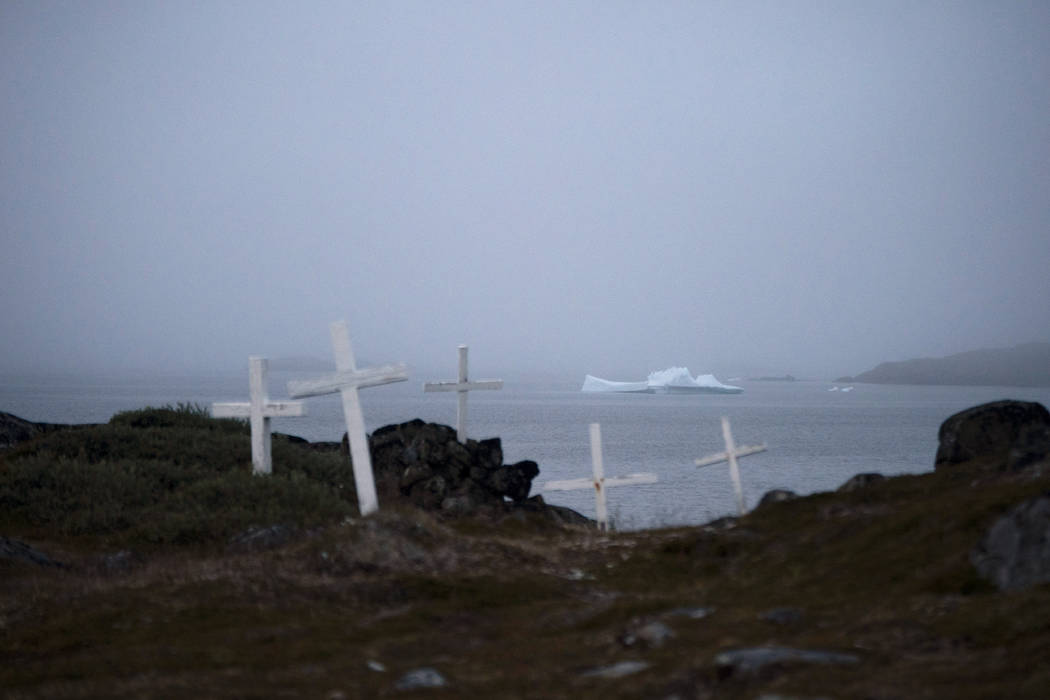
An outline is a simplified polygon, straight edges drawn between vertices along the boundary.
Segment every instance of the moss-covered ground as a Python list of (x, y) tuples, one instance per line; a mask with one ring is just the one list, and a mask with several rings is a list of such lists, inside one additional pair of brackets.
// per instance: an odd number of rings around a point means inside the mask
[[(820, 494), (759, 508), (732, 525), (606, 534), (529, 517), (493, 522), (442, 520), (394, 505), (367, 519), (357, 518), (345, 459), (279, 439), (274, 446), (274, 476), (250, 477), (248, 435), (242, 422), (210, 420), (198, 410), (183, 407), (118, 415), (104, 427), (48, 434), (0, 456), (0, 534), (29, 543), (67, 566), (53, 567), (0, 558), (0, 695), (11, 698), (296, 697), (756, 698), (763, 696), (848, 698), (1050, 698), (1050, 585), (1004, 594), (977, 577), (967, 557), (989, 524), (1011, 505), (1050, 489), (1050, 479), (1035, 471), (1007, 475), (994, 464), (970, 464), (930, 474), (892, 478), (853, 492)], [(726, 650), (755, 646), (783, 646), (851, 653), (859, 660), (851, 665), (785, 665), (752, 676), (720, 673), (714, 657)], [(231, 546), (231, 538), (251, 527), (278, 524), (295, 534), (288, 540), (263, 549)], [(432, 667), (448, 681), (446, 687), (400, 690), (397, 682), (407, 671)], [(644, 661), (646, 668), (615, 679), (588, 674), (624, 661)], [(791, 609), (776, 622), (763, 616), (774, 609)], [(644, 632), (655, 621), (661, 634)]]

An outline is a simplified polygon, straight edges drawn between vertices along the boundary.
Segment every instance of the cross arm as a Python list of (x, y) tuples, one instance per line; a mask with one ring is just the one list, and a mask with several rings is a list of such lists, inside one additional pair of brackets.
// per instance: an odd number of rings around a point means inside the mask
[(658, 483), (658, 476), (653, 473), (632, 473), (624, 476), (616, 477), (608, 477), (604, 479), (604, 485), (608, 487), (611, 486), (630, 485), (643, 484), (651, 484)]
[[(614, 486), (658, 483), (658, 475), (651, 473), (633, 473), (624, 476), (603, 478), (602, 482), (604, 486), (609, 487)], [(595, 487), (595, 482), (594, 478), (581, 478), (578, 479), (547, 481), (542, 488), (546, 491), (559, 491), (576, 490)]]
[(424, 384), (424, 392), (472, 391), (473, 390), (501, 389), (503, 385), (503, 380), (495, 380), (488, 379), (468, 382), (437, 382)]
[(396, 364), (358, 370), (339, 372), (313, 379), (305, 380), (291, 380), (287, 384), (289, 395), (294, 398), (302, 398), (335, 393), (345, 388), (353, 387), (364, 388), (408, 380), (407, 366), (403, 364)]
[[(263, 415), (267, 417), (294, 417), (306, 415), (303, 402), (293, 401), (284, 402), (280, 401), (275, 402), (271, 401), (263, 405)], [(211, 413), (214, 418), (246, 418), (251, 416), (251, 404), (242, 402), (240, 403), (213, 403)]]
[[(729, 456), (727, 452), (720, 452), (695, 460), (695, 466), (700, 467), (707, 466), (729, 460)], [(754, 446), (740, 446), (733, 452), (737, 458), (761, 452), (768, 450), (766, 444)]]
[(216, 418), (233, 418), (250, 417), (250, 403), (213, 403), (211, 409), (211, 415)]
[(588, 488), (593, 488), (595, 484), (593, 478), (582, 478), (578, 479), (547, 481), (544, 485), (542, 490), (549, 491), (561, 491), (576, 490)]

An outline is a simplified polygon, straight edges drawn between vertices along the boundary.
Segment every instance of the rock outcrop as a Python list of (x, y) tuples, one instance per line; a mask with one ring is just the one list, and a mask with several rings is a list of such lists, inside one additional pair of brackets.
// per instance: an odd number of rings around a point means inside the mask
[(0, 411), (0, 450), (8, 449), (20, 443), (34, 438), (40, 435), (57, 430), (83, 428), (92, 424), (77, 425), (45, 423), (30, 421), (9, 413)]
[(538, 465), (530, 460), (504, 465), (501, 440), (497, 438), (459, 442), (453, 427), (416, 420), (380, 428), (368, 437), (379, 502), (407, 502), (421, 509), (444, 515), (504, 515), (512, 513), (539, 513), (561, 524), (588, 524), (590, 520), (572, 510), (546, 504), (540, 496), (529, 498), (532, 481), (539, 473)]
[(5, 536), (0, 536), (0, 560), (6, 560), (26, 562), (41, 566), (50, 567), (66, 568), (67, 565), (52, 558), (43, 552), (21, 541), (9, 538)]
[(1001, 590), (1016, 590), (1039, 584), (1050, 582), (1050, 492), (1015, 506), (991, 526), (976, 548), (971, 552), (970, 560), (981, 576), (995, 584)]
[(852, 477), (840, 486), (836, 491), (842, 493), (847, 493), (863, 489), (873, 484), (881, 482), (886, 479), (882, 474), (873, 472), (859, 473)]
[(1050, 412), (1040, 403), (1009, 400), (1003, 400), (980, 405), (955, 414), (946, 419), (939, 429), (939, 445), (935, 460), (935, 468), (941, 469), (957, 463), (978, 459), (1002, 460), (1003, 466), (1009, 469), (1019, 469), (1029, 465), (1050, 453)]
[(1010, 348), (1003, 348), (976, 350), (938, 358), (920, 358), (903, 361), (882, 363), (873, 369), (853, 377), (841, 377), (836, 382), (888, 384), (999, 386), (1050, 386), (1050, 343), (1027, 343)]

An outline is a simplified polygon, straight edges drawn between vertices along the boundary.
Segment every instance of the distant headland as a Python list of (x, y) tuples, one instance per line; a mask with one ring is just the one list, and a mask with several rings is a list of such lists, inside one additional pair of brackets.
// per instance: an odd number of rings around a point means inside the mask
[(960, 353), (938, 358), (923, 358), (894, 362), (885, 362), (868, 371), (852, 377), (841, 377), (835, 382), (856, 383), (939, 385), (996, 386), (1050, 386), (1050, 343), (1032, 342), (1009, 348), (985, 349)]

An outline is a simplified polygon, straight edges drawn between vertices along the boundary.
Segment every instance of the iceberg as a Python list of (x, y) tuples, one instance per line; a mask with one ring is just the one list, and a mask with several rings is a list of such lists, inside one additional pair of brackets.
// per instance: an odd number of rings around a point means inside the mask
[(698, 375), (694, 378), (686, 367), (671, 367), (663, 370), (651, 372), (646, 381), (636, 382), (611, 381), (590, 375), (586, 375), (581, 391), (586, 392), (651, 393), (702, 393), (735, 394), (744, 392), (742, 388), (721, 383), (711, 374)]
[(644, 381), (636, 382), (626, 382), (605, 380), (588, 374), (585, 378), (581, 391), (586, 392), (608, 392), (631, 393), (653, 393), (649, 387), (648, 382)]

